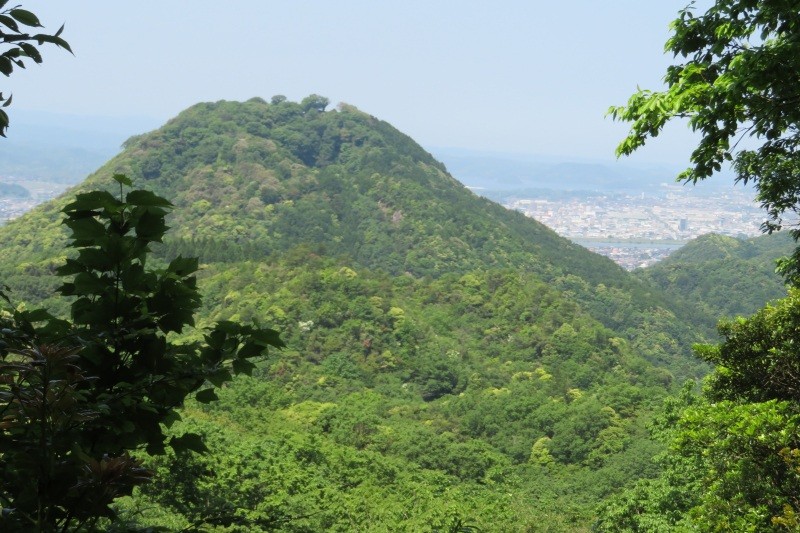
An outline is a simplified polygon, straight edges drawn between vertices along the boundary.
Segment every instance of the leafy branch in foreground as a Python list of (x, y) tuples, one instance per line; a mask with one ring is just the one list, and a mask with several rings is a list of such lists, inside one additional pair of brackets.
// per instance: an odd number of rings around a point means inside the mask
[[(5, 8), (9, 0), (0, 0), (0, 46), (2, 50), (0, 54), (0, 72), (6, 76), (10, 76), (15, 67), (25, 68), (24, 58), (29, 59), (38, 64), (42, 63), (43, 59), (38, 48), (47, 43), (53, 44), (72, 53), (70, 45), (61, 36), (64, 28), (63, 24), (54, 34), (34, 33), (28, 33), (27, 28), (39, 28), (43, 27), (36, 15), (18, 5), (10, 8)], [(5, 137), (5, 132), (9, 125), (9, 118), (7, 114), (2, 108), (8, 107), (13, 100), (10, 94), (6, 99), (0, 91), (0, 136)]]
[[(792, 286), (787, 297), (769, 305), (748, 319), (722, 322), (719, 329), (724, 341), (716, 346), (697, 346), (696, 355), (715, 366), (701, 394), (676, 417), (667, 436), (671, 450), (663, 459), (666, 468), (660, 479), (644, 481), (600, 510), (599, 531), (797, 531), (800, 526), (800, 370), (797, 354), (800, 326), (800, 245), (796, 246), (792, 256), (778, 261), (778, 269)], [(679, 177), (694, 183), (720, 171), (724, 164), (732, 163), (737, 182), (752, 183), (768, 216), (761, 229), (770, 233), (789, 225), (796, 244), (800, 242), (800, 102), (800, 15), (796, 3), (747, 0), (716, 0), (707, 11), (697, 16), (690, 4), (671, 25), (673, 34), (666, 46), (678, 63), (667, 68), (665, 92), (637, 91), (624, 106), (610, 108), (611, 117), (631, 123), (631, 130), (616, 150), (618, 155), (628, 155), (659, 134), (668, 121), (683, 117), (701, 137), (691, 156), (692, 166)]]
[(214, 389), (240, 373), (249, 374), (254, 368), (253, 359), (266, 355), (268, 348), (284, 346), (275, 330), (223, 321), (204, 333), (202, 341), (176, 342), (174, 336), (193, 324), (193, 315), (202, 302), (196, 284), (197, 259), (176, 258), (166, 268), (152, 269), (146, 263), (151, 243), (160, 242), (167, 229), (165, 218), (172, 204), (148, 190), (122, 191), (132, 183), (123, 175), (115, 175), (120, 188), (119, 198), (105, 191), (82, 193), (63, 210), (76, 253), (56, 273), (67, 278), (59, 292), (72, 300), (70, 320), (57, 319), (44, 309), (11, 308), (7, 287), (0, 287), (0, 295), (7, 305), (0, 319), (0, 530), (92, 530), (101, 518), (115, 518), (110, 503), (150, 478), (151, 473), (128, 453), (143, 450), (150, 454), (163, 454), (167, 446), (177, 451), (205, 451), (201, 436), (192, 432), (167, 439), (164, 428), (180, 418), (177, 410), (191, 393), (200, 403), (215, 400)]
[[(617, 148), (617, 155), (629, 155), (661, 132), (666, 124), (675, 119), (687, 119), (692, 130), (701, 136), (691, 156), (691, 167), (680, 175), (681, 180), (693, 182), (704, 179), (721, 170), (723, 166), (731, 162), (738, 182), (753, 183), (757, 191), (756, 198), (767, 211), (768, 218), (762, 227), (769, 234), (791, 223), (794, 240), (800, 240), (800, 228), (794, 224), (800, 211), (800, 106), (800, 15), (796, 3), (741, 0), (718, 0), (704, 13), (697, 15), (693, 6), (686, 7), (671, 24), (672, 36), (666, 44), (666, 51), (675, 55), (676, 63), (668, 68), (664, 78), (668, 88), (663, 91), (638, 90), (625, 105), (610, 107), (609, 114), (615, 119), (631, 123), (630, 132)], [(791, 259), (780, 262), (780, 270), (791, 281), (800, 281), (800, 246)]]

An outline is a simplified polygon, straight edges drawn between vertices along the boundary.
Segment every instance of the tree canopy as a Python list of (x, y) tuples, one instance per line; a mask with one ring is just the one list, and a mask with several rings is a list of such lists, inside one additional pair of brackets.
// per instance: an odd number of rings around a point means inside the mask
[[(758, 199), (769, 215), (762, 229), (768, 232), (779, 230), (800, 211), (800, 42), (800, 13), (795, 2), (778, 2), (759, 0), (718, 0), (704, 13), (698, 14), (691, 4), (671, 23), (672, 35), (664, 47), (677, 58), (665, 75), (666, 91), (638, 90), (625, 105), (610, 107), (609, 114), (614, 118), (632, 123), (630, 133), (617, 148), (617, 155), (628, 155), (659, 134), (667, 123), (675, 119), (688, 119), (689, 126), (701, 136), (691, 156), (691, 166), (679, 176), (682, 180), (693, 182), (707, 178), (729, 163), (733, 166), (737, 181), (755, 184)], [(782, 272), (791, 279), (797, 278), (799, 253), (795, 251), (794, 260), (782, 263)], [(792, 231), (795, 241), (800, 237), (800, 228), (794, 225)]]
[[(23, 305), (0, 310), (0, 530), (66, 531), (94, 528), (98, 519), (115, 515), (109, 504), (149, 478), (151, 473), (130, 452), (164, 453), (167, 446), (177, 451), (206, 449), (199, 434), (188, 432), (168, 438), (165, 428), (180, 418), (177, 411), (189, 394), (206, 403), (217, 398), (211, 385), (220, 386), (239, 373), (249, 374), (255, 367), (251, 359), (265, 354), (268, 347), (283, 346), (275, 331), (224, 320), (191, 339), (176, 342), (173, 337), (194, 324), (193, 315), (202, 302), (196, 284), (197, 259), (176, 258), (163, 268), (151, 268), (146, 262), (152, 244), (160, 242), (166, 230), (165, 217), (172, 204), (147, 190), (122, 191), (131, 181), (118, 174), (119, 197), (99, 190), (79, 194), (64, 210), (64, 224), (71, 230), (73, 251), (56, 273), (67, 278), (59, 292), (71, 301), (70, 320), (58, 319), (43, 309), (27, 310)], [(0, 297), (9, 305), (8, 288), (0, 286)]]
[[(797, 363), (797, 333), (800, 322), (800, 295), (794, 287), (789, 296), (762, 309), (749, 319), (741, 318), (722, 322), (718, 329), (724, 340), (719, 346), (697, 346), (696, 355), (715, 366), (700, 395), (687, 394), (669, 405), (656, 433), (670, 443), (670, 452), (661, 458), (664, 473), (660, 478), (642, 482), (604, 507), (597, 525), (598, 531), (797, 531), (800, 526), (800, 460), (800, 370)], [(800, 16), (796, 3), (761, 0), (719, 0), (699, 17), (690, 5), (672, 24), (673, 34), (665, 47), (680, 59), (666, 71), (667, 90), (659, 92), (639, 90), (624, 107), (611, 107), (611, 116), (633, 123), (628, 137), (618, 146), (618, 154), (626, 156), (657, 135), (668, 121), (682, 117), (702, 136), (691, 156), (692, 166), (680, 176), (691, 183), (706, 178), (730, 161), (739, 182), (753, 183), (768, 217), (762, 229), (770, 233), (790, 223), (795, 244), (800, 240), (800, 229), (795, 218), (800, 210)], [(800, 246), (796, 246), (793, 256), (779, 263), (780, 270), (795, 287), (800, 280)]]

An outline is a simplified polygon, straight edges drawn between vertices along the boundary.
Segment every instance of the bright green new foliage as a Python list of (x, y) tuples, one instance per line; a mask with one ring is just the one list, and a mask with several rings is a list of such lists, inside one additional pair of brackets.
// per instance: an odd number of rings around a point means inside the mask
[[(797, 360), (798, 326), (800, 322), (800, 302), (797, 290), (791, 290), (789, 296), (749, 317), (721, 323), (722, 345), (699, 347), (696, 355), (716, 366), (701, 396), (692, 398), (661, 435), (671, 443), (671, 452), (662, 458), (665, 469), (661, 479), (644, 482), (603, 507), (597, 529), (603, 531), (798, 531), (800, 504), (800, 369)], [(672, 24), (673, 35), (665, 48), (684, 60), (668, 68), (665, 79), (669, 87), (663, 92), (638, 91), (625, 106), (610, 108), (612, 117), (632, 122), (631, 134), (618, 146), (618, 154), (627, 155), (658, 134), (669, 120), (683, 117), (702, 136), (691, 157), (692, 167), (680, 176), (692, 183), (718, 172), (726, 162), (731, 162), (738, 182), (753, 183), (769, 218), (762, 227), (767, 232), (778, 230), (800, 211), (800, 15), (796, 1), (718, 0), (703, 14), (697, 17), (690, 5)], [(791, 258), (779, 261), (779, 269), (793, 286), (800, 282), (800, 247), (796, 247)], [(679, 284), (686, 271), (672, 271), (673, 281)], [(797, 245), (800, 229), (795, 224), (791, 233)]]
[[(781, 229), (786, 214), (797, 213), (800, 202), (800, 130), (800, 12), (796, 3), (748, 0), (718, 0), (704, 14), (696, 15), (692, 6), (687, 7), (671, 25), (673, 35), (666, 44), (666, 50), (674, 54), (678, 61), (667, 69), (665, 77), (668, 89), (660, 92), (641, 90), (634, 94), (625, 106), (613, 107), (608, 111), (614, 118), (632, 123), (629, 135), (617, 148), (618, 155), (628, 155), (659, 134), (668, 121), (686, 117), (691, 128), (700, 134), (700, 139), (691, 156), (692, 166), (681, 175), (682, 179), (693, 182), (709, 177), (731, 161), (738, 181), (755, 184), (758, 199), (767, 210), (769, 218), (764, 224), (764, 230), (770, 232)], [(797, 277), (800, 250), (796, 250), (791, 261), (783, 262), (783, 273), (793, 279)], [(794, 229), (793, 238), (800, 239), (800, 231)]]
[[(187, 433), (167, 438), (164, 428), (180, 418), (176, 411), (191, 393), (202, 403), (217, 398), (212, 388), (203, 388), (207, 382), (218, 387), (238, 373), (250, 374), (255, 365), (250, 361), (283, 344), (274, 330), (221, 321), (202, 335), (202, 340), (175, 343), (170, 335), (193, 325), (193, 315), (202, 302), (194, 279), (198, 260), (178, 257), (162, 269), (146, 265), (151, 243), (160, 242), (167, 229), (164, 219), (171, 205), (166, 199), (144, 190), (122, 191), (132, 183), (124, 175), (115, 175), (120, 189), (119, 198), (103, 190), (83, 193), (63, 209), (74, 252), (56, 272), (67, 278), (59, 292), (72, 301), (69, 321), (56, 319), (45, 310), (7, 309), (0, 318), (0, 529), (46, 531), (92, 529), (101, 517), (114, 517), (109, 504), (145, 481), (152, 475), (128, 452), (144, 450), (151, 454), (164, 454), (166, 445), (177, 451), (206, 449), (199, 434)], [(0, 293), (8, 304), (12, 303), (6, 293)]]

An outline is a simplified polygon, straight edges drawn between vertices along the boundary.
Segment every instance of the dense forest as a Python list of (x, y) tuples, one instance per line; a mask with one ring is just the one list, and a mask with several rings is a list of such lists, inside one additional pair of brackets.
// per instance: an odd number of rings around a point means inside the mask
[[(779, 3), (718, 0), (702, 14), (689, 5), (673, 22), (666, 49), (675, 55), (662, 91), (639, 90), (608, 115), (631, 124), (616, 153), (627, 156), (657, 136), (675, 118), (686, 119), (699, 140), (680, 179), (694, 184), (730, 165), (737, 181), (751, 185), (766, 214), (764, 232), (790, 231), (747, 241), (706, 235), (651, 269), (629, 273), (523, 216), (474, 195), (419, 145), (387, 123), (344, 103), (330, 111), (326, 97), (198, 103), (154, 131), (128, 139), (122, 151), (79, 186), (0, 228), (0, 491), (0, 531), (330, 531), (531, 532), (800, 531), (800, 327), (800, 230), (798, 226), (800, 19), (794, 6)], [(0, 72), (42, 62), (39, 46), (71, 49), (60, 33), (25, 33), (42, 25), (34, 13), (0, 0)], [(9, 128), (9, 115), (0, 108), (0, 136)]]
[(785, 233), (777, 233), (749, 239), (741, 239), (715, 234), (704, 235), (690, 242), (664, 260), (636, 273), (638, 278), (650, 284), (654, 284), (689, 305), (693, 303), (699, 306), (710, 316), (731, 318), (739, 315), (746, 316), (754, 313), (767, 302), (786, 296), (786, 287), (783, 277), (776, 272), (776, 260), (791, 254), (794, 247), (791, 236)]
[(652, 284), (636, 279), (611, 262), (567, 241), (536, 222), (472, 194), (416, 143), (385, 123), (346, 104), (328, 112), (326, 99), (314, 95), (297, 104), (283, 99), (198, 104), (157, 130), (128, 140), (124, 151), (75, 189), (2, 228), (0, 272), (13, 300), (66, 315), (70, 299), (52, 294), (58, 282), (52, 274), (70, 256), (59, 211), (77, 193), (94, 188), (115, 190), (111, 176), (122, 171), (138, 186), (165, 196), (175, 205), (163, 243), (152, 245), (158, 265), (178, 255), (200, 257), (199, 285), (203, 298), (195, 331), (219, 321), (261, 322), (280, 331), (286, 347), (258, 363), (251, 377), (240, 377), (218, 391), (218, 403), (187, 402), (174, 434), (190, 430), (205, 437), (207, 454), (169, 454), (149, 460), (157, 476), (116, 508), (128, 524), (159, 525), (171, 530), (197, 525), (221, 530), (350, 531), (354, 529), (451, 530), (460, 524), (490, 531), (589, 531), (600, 502), (638, 479), (656, 476), (659, 467), (650, 460), (664, 446), (651, 438), (647, 426), (663, 400), (688, 377), (700, 377), (707, 368), (691, 356), (691, 344), (713, 338), (712, 317)]

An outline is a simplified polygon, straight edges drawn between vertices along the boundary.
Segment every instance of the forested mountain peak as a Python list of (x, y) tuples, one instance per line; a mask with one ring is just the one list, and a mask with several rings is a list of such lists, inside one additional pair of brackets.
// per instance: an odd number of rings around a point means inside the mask
[(613, 262), (591, 254), (532, 220), (476, 196), (445, 171), (445, 167), (404, 133), (346, 103), (326, 112), (328, 100), (314, 94), (297, 103), (275, 96), (270, 104), (259, 97), (243, 102), (200, 103), (186, 110), (159, 129), (127, 140), (123, 151), (87, 180), (83, 186), (107, 186), (111, 173), (124, 172), (136, 183), (168, 198), (177, 206), (171, 221), (172, 251), (204, 256), (206, 260), (256, 259), (303, 244), (314, 245), (326, 253), (346, 256), (367, 267), (391, 272), (434, 276), (488, 266), (522, 268), (552, 278), (571, 273), (594, 284), (632, 287), (629, 278)]
[[(328, 100), (314, 95), (296, 104), (282, 99), (205, 103), (191, 107), (159, 129), (127, 140), (123, 151), (86, 180), (78, 189), (112, 188), (111, 175), (124, 172), (138, 187), (153, 190), (175, 204), (157, 259), (198, 255), (203, 266), (197, 280), (204, 297), (198, 327), (217, 321), (259, 321), (279, 330), (288, 347), (259, 366), (254, 380), (234, 383), (217, 406), (189, 406), (186, 422), (208, 435), (217, 455), (164, 465), (178, 481), (169, 487), (151, 486), (148, 497), (175, 520), (168, 528), (181, 529), (204, 518), (195, 501), (216, 501), (219, 507), (258, 508), (259, 517), (306, 516), (307, 530), (350, 529), (375, 521), (420, 530), (425, 523), (454, 524), (463, 516), (488, 529), (513, 530), (513, 525), (539, 523), (544, 515), (563, 521), (553, 530), (574, 531), (589, 526), (593, 504), (626, 480), (649, 473), (647, 459), (654, 450), (643, 429), (653, 407), (681, 378), (701, 372), (688, 347), (704, 338), (703, 317), (690, 307), (680, 308), (660, 290), (638, 280), (608, 260), (562, 238), (539, 223), (473, 194), (408, 136), (347, 104), (326, 112)], [(13, 297), (63, 311), (68, 302), (51, 296), (56, 282), (51, 275), (66, 257), (59, 211), (75, 190), (0, 228), (0, 281), (14, 290)], [(242, 464), (235, 483), (227, 487), (213, 463)], [(307, 488), (308, 493), (278, 498), (292, 482)], [(413, 520), (404, 514), (410, 506), (421, 510)], [(286, 478), (263, 478), (272, 470), (284, 473)], [(422, 507), (408, 495), (424, 494)]]
[[(759, 254), (759, 249), (755, 239), (739, 239), (734, 237), (711, 233), (699, 237), (691, 241), (662, 262), (662, 266), (674, 263), (697, 263), (714, 260), (726, 260), (736, 258), (749, 258)], [(784, 234), (776, 235), (771, 242), (776, 243), (783, 243)], [(767, 242), (762, 238), (761, 243)]]
[[(131, 137), (123, 147), (144, 149), (157, 147), (164, 141), (180, 139), (184, 145), (196, 145), (198, 132), (205, 137), (208, 131), (233, 137), (232, 142), (245, 141), (245, 145), (217, 147), (235, 151), (237, 155), (250, 151), (250, 155), (258, 155), (259, 150), (273, 151), (279, 147), (284, 149), (305, 166), (319, 168), (344, 160), (351, 146), (355, 147), (391, 149), (395, 154), (407, 157), (411, 160), (444, 169), (442, 165), (412, 140), (387, 123), (359, 110), (353, 105), (342, 103), (328, 111), (329, 102), (326, 97), (310, 95), (297, 104), (277, 95), (270, 103), (258, 97), (242, 102), (225, 101), (198, 103), (183, 111), (159, 129), (149, 133)], [(213, 142), (208, 141), (196, 153), (208, 152)], [(147, 177), (152, 178), (159, 171), (154, 167), (146, 170)], [(260, 139), (273, 142), (254, 142), (255, 146), (248, 146), (248, 140)]]
[[(286, 254), (300, 246), (319, 256), (337, 257), (350, 266), (421, 278), (465, 274), (481, 268), (510, 268), (529, 273), (568, 295), (608, 327), (629, 327), (633, 316), (644, 322), (663, 322), (665, 329), (676, 329), (670, 321), (678, 310), (660, 291), (638, 282), (613, 262), (568, 241), (536, 221), (477, 196), (448, 174), (445, 168), (413, 140), (390, 125), (346, 103), (327, 111), (328, 99), (314, 94), (297, 103), (276, 95), (269, 103), (259, 97), (243, 102), (220, 101), (193, 105), (155, 131), (129, 138), (122, 152), (93, 174), (78, 188), (109, 188), (113, 173), (126, 173), (138, 187), (148, 188), (169, 199), (176, 206), (169, 220), (171, 229), (159, 254), (197, 256), (206, 264), (283, 259)], [(60, 257), (58, 211), (74, 190), (0, 230), (0, 244), (28, 266), (13, 273), (23, 278), (33, 273), (40, 299), (50, 290), (37, 274), (49, 272), (54, 257)], [(683, 308), (679, 313), (690, 318), (678, 326), (685, 341), (696, 338), (698, 324), (713, 323)], [(666, 350), (673, 355), (688, 356), (687, 344), (679, 343)], [(24, 257), (47, 257), (35, 266)], [(29, 286), (35, 284), (27, 278), (18, 285)]]

